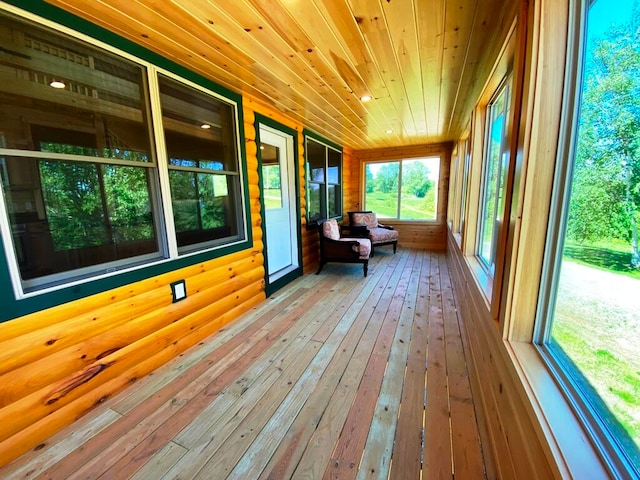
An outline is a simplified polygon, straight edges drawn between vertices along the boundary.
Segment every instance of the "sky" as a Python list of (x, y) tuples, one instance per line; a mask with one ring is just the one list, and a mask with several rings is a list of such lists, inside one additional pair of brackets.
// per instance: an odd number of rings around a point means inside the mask
[(589, 37), (595, 39), (600, 37), (609, 29), (612, 24), (619, 24), (629, 19), (633, 8), (634, 3), (639, 0), (596, 0), (589, 12), (588, 24), (589, 32)]

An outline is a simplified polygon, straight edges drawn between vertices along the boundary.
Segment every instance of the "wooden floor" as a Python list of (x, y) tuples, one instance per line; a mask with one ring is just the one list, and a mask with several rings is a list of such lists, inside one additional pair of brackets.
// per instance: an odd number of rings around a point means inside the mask
[(387, 479), (408, 480), (426, 478), (474, 480), (486, 478), (460, 329), (445, 254), (402, 249), (395, 255), (380, 249), (370, 263), (368, 278), (363, 278), (361, 265), (329, 264), (320, 275), (307, 275), (286, 287), (226, 328), (99, 407), (34, 451), (1, 470), (0, 478), (74, 479), (79, 478), (122, 479), (284, 479), (288, 478)]

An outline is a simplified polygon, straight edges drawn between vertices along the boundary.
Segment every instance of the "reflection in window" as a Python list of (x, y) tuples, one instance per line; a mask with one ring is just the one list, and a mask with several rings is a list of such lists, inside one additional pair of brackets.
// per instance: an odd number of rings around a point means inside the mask
[(161, 256), (154, 196), (156, 170), (152, 162), (146, 94), (146, 72), (141, 66), (56, 32), (3, 15), (0, 19), (0, 29), (3, 39), (3, 59), (0, 70), (5, 77), (14, 79), (0, 84), (0, 101), (3, 113), (0, 117), (1, 149), (13, 149), (4, 155), (3, 181), (6, 205), (23, 290), (29, 291), (77, 278)]
[(334, 149), (307, 137), (306, 142), (307, 180), (307, 216), (309, 221), (342, 216), (342, 192), (341, 181), (342, 153)]
[(278, 209), (283, 207), (283, 202), (281, 186), (281, 172), (279, 160), (280, 156), (280, 148), (272, 145), (265, 144), (261, 144), (262, 173), (263, 191), (263, 197), (266, 209)]
[(482, 198), (480, 209), (480, 223), (478, 231), (477, 254), (491, 273), (493, 273), (495, 266), (498, 238), (504, 215), (505, 187), (509, 156), (506, 143), (507, 122), (510, 98), (509, 84), (507, 81), (498, 91), (496, 95), (487, 108), (487, 124), (485, 140), (485, 151), (483, 167)]
[(365, 208), (376, 212), (378, 217), (408, 220), (435, 220), (437, 216), (437, 190), (439, 175), (440, 157), (430, 157), (426, 158), (410, 159), (387, 162), (369, 162), (365, 164)]
[(238, 171), (232, 106), (200, 91), (182, 84), (160, 74), (159, 83), (166, 146), (169, 157), (169, 172), (174, 220), (178, 241), (179, 251), (186, 252), (207, 244), (216, 244), (239, 235), (240, 220), (236, 212), (241, 208), (239, 193), (240, 189), (240, 177)]
[(638, 233), (640, 223), (640, 110), (637, 105), (640, 88), (640, 47), (637, 30), (640, 20), (640, 10), (632, 8), (630, 3), (599, 0), (593, 3), (588, 13), (582, 85), (580, 90), (580, 110), (571, 173), (565, 195), (568, 201), (557, 244), (557, 254), (546, 335), (541, 339), (579, 393), (579, 403), (592, 421), (589, 430), (597, 432), (597, 443), (604, 445), (611, 439), (623, 466), (640, 474), (640, 268)]
[[(172, 242), (167, 240), (165, 230), (172, 222), (160, 207), (162, 198), (171, 192), (160, 192), (161, 183), (155, 153), (166, 147), (178, 251), (208, 248), (245, 239), (236, 131), (236, 113), (234, 105), (159, 74), (160, 92), (153, 81), (147, 84), (148, 71), (138, 63), (56, 31), (2, 12), (0, 16), (0, 34), (3, 38), (0, 71), (6, 80), (0, 86), (0, 172), (7, 216), (0, 219), (5, 238), (12, 239), (6, 250), (14, 285), (25, 293), (178, 255)], [(150, 120), (152, 106), (161, 102), (164, 138), (154, 138)]]

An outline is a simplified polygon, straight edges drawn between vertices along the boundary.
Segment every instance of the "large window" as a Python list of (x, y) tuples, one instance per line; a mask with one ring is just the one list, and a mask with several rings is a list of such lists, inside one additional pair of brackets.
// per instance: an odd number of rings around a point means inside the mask
[(306, 141), (307, 183), (307, 217), (310, 222), (322, 219), (342, 216), (342, 153), (334, 148), (307, 136)]
[(433, 220), (437, 219), (438, 188), (440, 157), (429, 157), (382, 162), (365, 162), (365, 209), (375, 211), (379, 217), (406, 220)]
[(179, 250), (188, 251), (214, 241), (221, 243), (237, 237), (239, 225), (242, 219), (237, 208), (240, 190), (240, 178), (238, 168), (232, 106), (200, 91), (182, 84), (160, 74), (159, 83), (165, 140), (168, 158), (173, 214)]
[(563, 193), (555, 201), (561, 218), (550, 230), (550, 275), (544, 298), (549, 298), (538, 340), (547, 356), (556, 367), (561, 381), (566, 385), (596, 441), (620, 470), (631, 470), (640, 475), (640, 290), (640, 253), (638, 243), (640, 219), (640, 44), (638, 34), (640, 11), (637, 3), (599, 0), (588, 9), (582, 78), (576, 89), (580, 107), (569, 164), (564, 180), (559, 175), (556, 190)]
[[(237, 139), (235, 104), (157, 72), (158, 68), (121, 53), (117, 54), (37, 24), (1, 12), (0, 29), (3, 39), (1, 72), (5, 80), (0, 87), (0, 168), (3, 198), (0, 219), (7, 257), (17, 295), (169, 258), (176, 258), (180, 253), (227, 244), (245, 238)], [(158, 158), (157, 152), (167, 152), (167, 158)], [(162, 112), (154, 113), (154, 106), (160, 104)], [(150, 118), (159, 119), (155, 126)]]
[(478, 234), (476, 245), (476, 254), (489, 272), (493, 274), (495, 269), (498, 240), (505, 213), (505, 200), (506, 178), (508, 168), (509, 156), (507, 141), (509, 103), (510, 105), (510, 90), (508, 82), (504, 82), (487, 107), (485, 138), (485, 149), (483, 157), (483, 172)]

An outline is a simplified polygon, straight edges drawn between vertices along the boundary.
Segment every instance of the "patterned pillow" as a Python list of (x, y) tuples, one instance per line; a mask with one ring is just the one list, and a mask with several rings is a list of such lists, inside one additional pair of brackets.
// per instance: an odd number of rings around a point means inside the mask
[(340, 231), (336, 219), (332, 219), (326, 221), (322, 224), (323, 234), (326, 238), (329, 238), (333, 240), (340, 240)]
[(354, 213), (352, 217), (355, 224), (359, 224), (361, 225), (366, 224), (369, 229), (378, 227), (377, 215), (373, 211), (368, 213)]

